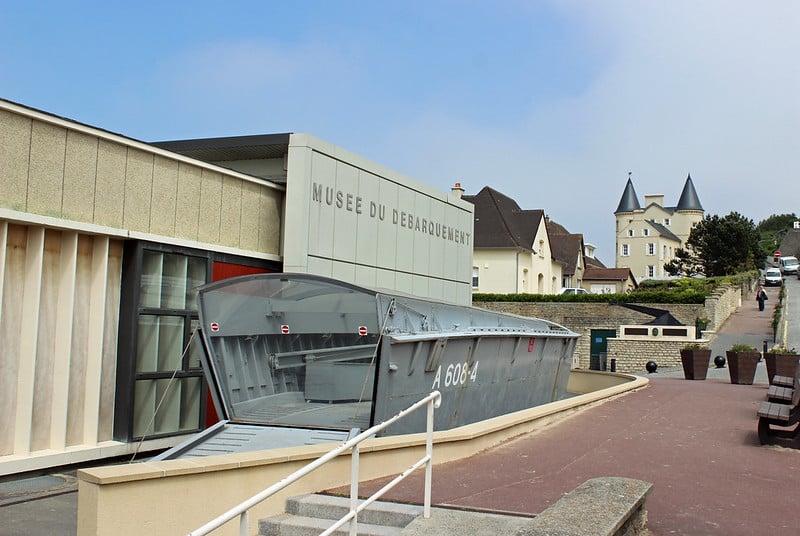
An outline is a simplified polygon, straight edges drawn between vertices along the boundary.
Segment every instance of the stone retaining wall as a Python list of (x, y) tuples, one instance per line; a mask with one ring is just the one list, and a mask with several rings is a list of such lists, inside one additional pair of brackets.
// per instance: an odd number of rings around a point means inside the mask
[[(524, 316), (543, 318), (565, 326), (580, 335), (576, 345), (572, 368), (590, 369), (591, 330), (615, 330), (618, 336), (620, 325), (643, 324), (652, 321), (652, 316), (623, 307), (600, 303), (561, 302), (475, 302), (474, 306), (496, 311)], [(643, 304), (649, 307), (668, 310), (682, 323), (693, 326), (699, 317), (710, 320), (706, 330), (711, 336), (743, 302), (743, 293), (748, 300), (758, 281), (754, 281), (740, 286), (729, 286), (718, 289), (701, 304)], [(654, 360), (661, 366), (680, 365), (679, 350), (687, 341), (647, 341), (650, 345), (642, 345), (643, 341), (609, 341), (608, 359), (616, 358), (618, 371), (642, 371), (647, 360)]]

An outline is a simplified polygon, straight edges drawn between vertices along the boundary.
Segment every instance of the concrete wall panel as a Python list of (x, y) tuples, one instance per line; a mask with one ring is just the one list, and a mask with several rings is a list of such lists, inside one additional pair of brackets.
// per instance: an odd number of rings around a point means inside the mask
[(125, 199), (123, 215), (123, 224), (124, 228), (135, 231), (150, 232), (150, 215), (153, 192), (154, 155), (134, 148), (129, 148), (127, 156), (125, 175), (125, 185), (124, 189)]
[(250, 250), (256, 250), (258, 247), (259, 227), (260, 221), (259, 217), (260, 197), (261, 187), (254, 183), (242, 182), (241, 219), (238, 246), (243, 249)]
[(202, 174), (201, 169), (195, 166), (181, 163), (179, 166), (177, 187), (176, 202), (175, 232), (177, 237), (193, 240), (197, 240), (199, 235)]
[(232, 247), (239, 247), (241, 227), (242, 197), (242, 182), (239, 178), (223, 177), (222, 184), (222, 192), (220, 212), (220, 243)]
[(27, 184), (29, 168), (29, 155), (32, 124), (32, 120), (0, 109), (0, 206), (14, 210), (25, 210), (27, 202)]
[[(259, 199), (259, 218), (258, 251), (278, 254), (282, 251), (281, 244), (281, 239), (283, 231), (280, 224), (284, 222), (283, 211), (283, 194), (274, 190), (262, 187)], [(297, 238), (293, 236), (286, 238), (293, 241)]]
[(222, 191), (222, 175), (218, 173), (206, 170), (203, 170), (201, 182), (200, 203), (200, 223), (198, 237), (201, 241), (217, 243), (220, 239)]
[(150, 219), (149, 230), (154, 233), (174, 237), (176, 224), (177, 201), (177, 191), (179, 168), (179, 162), (156, 155), (154, 161), (152, 200), (150, 206)]
[(61, 204), (62, 198), (66, 143), (66, 130), (46, 123), (34, 122), (32, 130), (30, 146), (30, 167), (28, 179), (28, 193), (26, 210), (32, 213), (60, 218), (62, 209)]
[(94, 218), (92, 223), (117, 228), (122, 228), (125, 203), (125, 184), (126, 160), (128, 151), (126, 147), (100, 138), (98, 145), (98, 153), (96, 186), (94, 202)]
[(71, 220), (89, 222), (94, 221), (94, 203), (86, 201), (95, 199), (95, 194), (98, 157), (98, 138), (77, 131), (68, 131), (66, 142), (66, 157), (64, 171), (64, 182), (62, 216)]

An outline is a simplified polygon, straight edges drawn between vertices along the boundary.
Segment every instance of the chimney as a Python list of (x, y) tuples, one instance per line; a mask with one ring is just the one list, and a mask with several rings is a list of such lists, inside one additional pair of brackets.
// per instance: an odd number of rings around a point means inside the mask
[(461, 187), (461, 183), (460, 182), (456, 182), (454, 187), (451, 190), (452, 195), (460, 200), (465, 190)]

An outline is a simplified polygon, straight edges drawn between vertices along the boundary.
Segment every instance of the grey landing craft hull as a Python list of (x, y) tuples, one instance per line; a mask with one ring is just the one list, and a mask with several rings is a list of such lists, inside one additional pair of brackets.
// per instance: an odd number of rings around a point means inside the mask
[[(202, 286), (198, 294), (201, 333), (205, 354), (204, 366), (214, 403), (222, 422), (158, 457), (165, 459), (344, 440), (353, 429), (362, 430), (390, 418), (436, 389), (442, 393), (441, 407), (435, 412), (434, 430), (449, 429), (566, 398), (566, 390), (577, 334), (550, 321), (498, 313), (472, 307), (435, 302), (378, 290), (367, 289), (320, 276), (287, 273), (248, 275)], [(425, 412), (416, 412), (384, 431), (385, 436), (425, 431)]]

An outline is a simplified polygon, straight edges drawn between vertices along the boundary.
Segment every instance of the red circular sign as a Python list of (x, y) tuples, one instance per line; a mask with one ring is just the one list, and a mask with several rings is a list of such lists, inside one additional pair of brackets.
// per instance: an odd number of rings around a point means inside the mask
[(366, 326), (359, 326), (358, 330), (358, 334), (361, 336), (363, 336), (367, 335), (368, 331)]
[(289, 334), (290, 332), (289, 326), (287, 325), (281, 325), (281, 333), (284, 334)]
[(778, 250), (776, 250), (773, 254), (774, 257), (779, 257), (781, 256), (781, 252)]
[(209, 326), (211, 331), (214, 332), (218, 332), (219, 330), (219, 324), (216, 322), (211, 322)]

